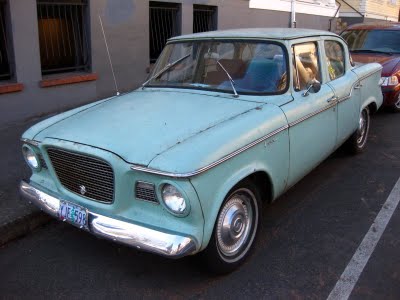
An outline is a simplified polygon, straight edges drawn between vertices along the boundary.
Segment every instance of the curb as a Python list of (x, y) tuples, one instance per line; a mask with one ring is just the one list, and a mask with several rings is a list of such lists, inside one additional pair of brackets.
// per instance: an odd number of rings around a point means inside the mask
[(0, 225), (0, 247), (11, 241), (28, 234), (35, 230), (35, 229), (44, 225), (50, 222), (53, 218), (44, 213), (40, 211), (36, 211), (38, 212), (33, 212), (19, 218), (10, 222)]

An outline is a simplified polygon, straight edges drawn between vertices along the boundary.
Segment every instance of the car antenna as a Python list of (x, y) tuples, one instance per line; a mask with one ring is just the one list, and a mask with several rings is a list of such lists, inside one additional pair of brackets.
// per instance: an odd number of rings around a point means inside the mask
[(101, 16), (99, 14), (99, 19), (103, 35), (107, 52), (110, 65), (114, 81), (116, 92), (116, 96), (119, 96), (120, 94), (118, 87), (116, 78), (112, 61), (111, 56), (110, 54), (108, 45), (105, 33)]

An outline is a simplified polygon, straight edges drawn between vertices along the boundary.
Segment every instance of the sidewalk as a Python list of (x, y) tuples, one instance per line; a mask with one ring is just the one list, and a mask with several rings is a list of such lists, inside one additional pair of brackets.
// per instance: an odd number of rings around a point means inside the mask
[(38, 227), (50, 221), (51, 219), (31, 204), (20, 198), (18, 188), (20, 180), (29, 178), (31, 172), (29, 168), (26, 164), (22, 156), (20, 138), (23, 132), (31, 126), (47, 117), (39, 117), (41, 118), (30, 119), (20, 123), (10, 125), (6, 127), (0, 128), (1, 145), (0, 150), (0, 246), (11, 240), (26, 234)]

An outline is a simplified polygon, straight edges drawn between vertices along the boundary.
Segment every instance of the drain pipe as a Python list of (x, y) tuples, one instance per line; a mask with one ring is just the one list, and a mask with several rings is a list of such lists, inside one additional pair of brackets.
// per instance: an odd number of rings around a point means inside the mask
[(295, 28), (297, 27), (296, 20), (296, 0), (292, 0), (291, 3), (291, 28)]

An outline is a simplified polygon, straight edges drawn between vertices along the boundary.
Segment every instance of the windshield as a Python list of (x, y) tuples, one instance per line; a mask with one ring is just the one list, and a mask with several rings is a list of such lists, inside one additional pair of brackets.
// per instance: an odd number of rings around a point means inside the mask
[(287, 55), (282, 46), (269, 42), (227, 41), (192, 41), (186, 42), (173, 43), (166, 46), (156, 64), (150, 78), (152, 78), (146, 85), (150, 86), (188, 88), (197, 89), (214, 90), (233, 94), (236, 90), (238, 94), (275, 94), (284, 92), (287, 87)]
[(391, 53), (400, 53), (400, 30), (351, 30), (343, 32), (341, 36), (345, 39), (349, 46), (349, 50), (354, 52), (359, 51), (361, 52), (364, 51)]

